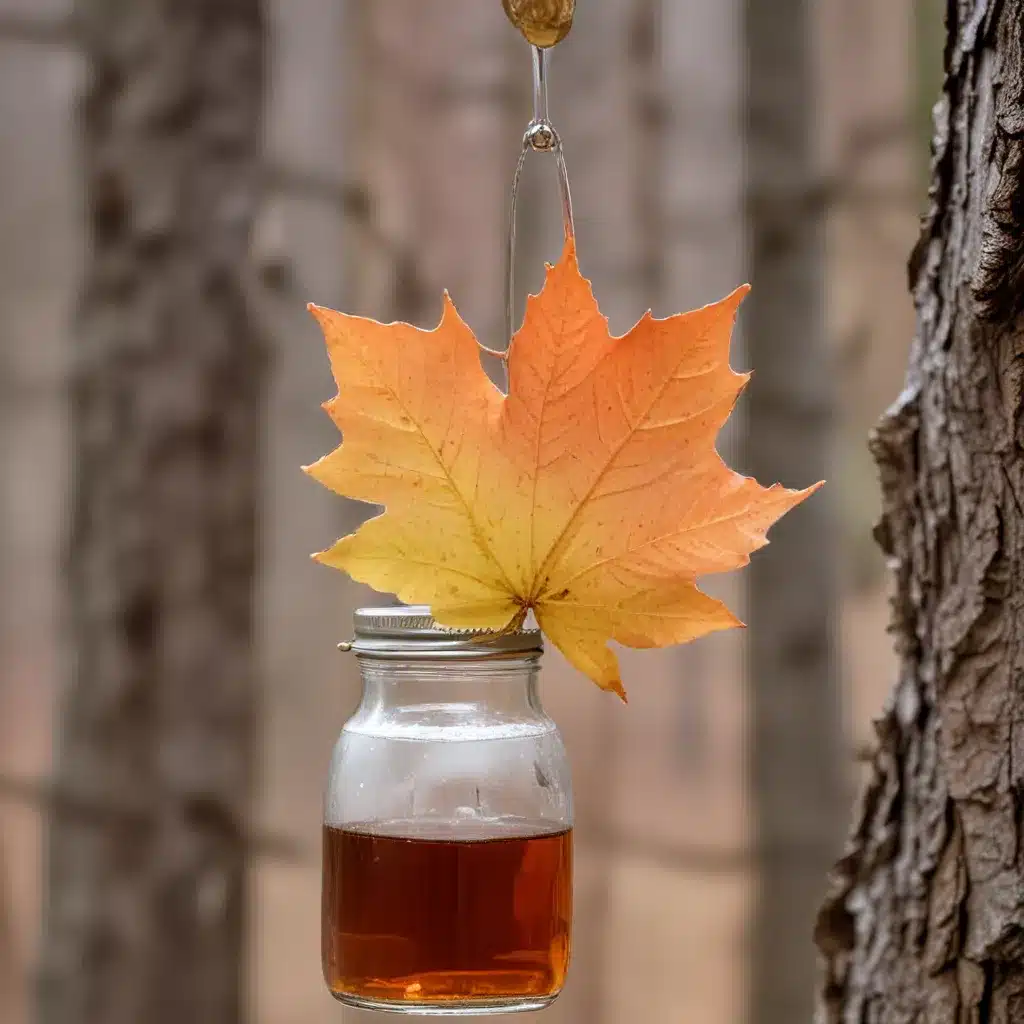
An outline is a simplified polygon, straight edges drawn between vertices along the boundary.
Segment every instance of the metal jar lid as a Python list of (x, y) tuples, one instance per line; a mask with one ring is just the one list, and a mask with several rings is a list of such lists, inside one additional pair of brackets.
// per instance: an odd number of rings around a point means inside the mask
[(354, 652), (357, 656), (383, 659), (434, 658), (482, 659), (541, 653), (544, 649), (540, 629), (528, 628), (505, 634), (492, 634), (484, 630), (465, 630), (453, 629), (437, 624), (427, 606), (386, 606), (359, 608), (354, 613), (354, 641), (338, 645), (341, 650)]

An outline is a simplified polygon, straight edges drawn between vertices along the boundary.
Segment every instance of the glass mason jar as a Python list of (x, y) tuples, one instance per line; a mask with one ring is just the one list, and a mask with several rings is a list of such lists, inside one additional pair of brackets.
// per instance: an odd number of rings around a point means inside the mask
[(542, 645), (540, 632), (529, 630), (498, 637), (439, 628), (426, 607), (388, 607), (357, 610), (352, 648), (359, 661), (364, 689), (359, 707), (343, 728), (331, 759), (324, 811), (322, 954), (325, 979), (333, 995), (344, 1003), (365, 1008), (420, 1014), (465, 1015), (539, 1009), (553, 1001), (562, 987), (569, 959), (572, 895), (572, 805), (568, 761), (560, 734), (539, 703), (537, 678)]

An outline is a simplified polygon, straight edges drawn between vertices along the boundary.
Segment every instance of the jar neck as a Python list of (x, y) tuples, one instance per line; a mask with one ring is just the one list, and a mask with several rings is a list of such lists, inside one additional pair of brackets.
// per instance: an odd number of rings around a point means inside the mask
[(478, 704), (493, 712), (528, 717), (544, 714), (539, 695), (538, 684), (539, 655), (533, 654), (516, 657), (470, 659), (390, 659), (360, 658), (363, 687), (361, 709), (366, 712), (414, 705)]

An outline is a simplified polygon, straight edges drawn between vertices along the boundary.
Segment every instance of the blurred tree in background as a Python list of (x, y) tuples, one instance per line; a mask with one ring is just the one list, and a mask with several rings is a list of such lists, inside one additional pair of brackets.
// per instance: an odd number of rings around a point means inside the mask
[[(837, 641), (838, 600), (832, 495), (827, 491), (772, 529), (769, 547), (755, 556), (748, 572), (749, 777), (756, 884), (751, 930), (749, 1019), (752, 1024), (790, 1024), (811, 1019), (815, 964), (805, 953), (825, 875), (840, 846), (846, 778)], [(834, 415), (837, 391), (825, 330), (825, 207), (819, 198), (823, 176), (818, 135), (820, 112), (814, 96), (815, 6), (810, 0), (745, 0), (747, 211), (750, 253), (748, 273), (755, 286), (744, 307), (747, 361), (756, 371), (745, 398), (745, 468), (759, 480), (800, 487), (828, 476), (835, 456)]]
[(23, 967), (19, 962), (17, 946), (8, 890), (6, 856), (2, 847), (0, 847), (0, 1019), (13, 1019), (16, 1012), (20, 1009), (19, 974)]
[(1024, 599), (1024, 462), (1021, 458), (1024, 244), (1024, 3), (1018, 0), (949, 4), (944, 88), (936, 110), (930, 203), (909, 268), (918, 321), (906, 387), (879, 425), (871, 442), (883, 488), (883, 515), (876, 534), (896, 574), (891, 624), (901, 662), (895, 692), (876, 727), (877, 747), (844, 857), (834, 873), (832, 891), (820, 914), (817, 939), (825, 961), (822, 1024), (945, 1022), (1015, 1024), (1024, 1015), (1024, 936), (1021, 723), (1024, 718), (1019, 617)]
[[(357, 666), (334, 653), (355, 605), (384, 600), (306, 558), (370, 512), (305, 481), (298, 469), (337, 442), (317, 404), (333, 392), (321, 337), (303, 309), (306, 301), (434, 326), (445, 287), (487, 344), (503, 344), (505, 211), (511, 174), (529, 111), (529, 52), (494, 0), (214, 0), (170, 5), (141, 0), (0, 0), (0, 589), (16, 598), (0, 603), (0, 1022), (29, 1024), (27, 989), (38, 976), (45, 1024), (188, 1022), (231, 1024), (241, 1010), (263, 1024), (375, 1020), (332, 1004), (319, 978), (319, 800), (330, 744), (359, 691)], [(756, 368), (752, 388), (720, 442), (729, 461), (794, 486), (827, 475), (831, 486), (786, 521), (746, 574), (704, 584), (755, 626), (667, 652), (623, 652), (633, 700), (626, 712), (580, 681), (552, 649), (545, 657), (544, 699), (569, 741), (577, 791), (577, 906), (574, 963), (564, 996), (543, 1016), (552, 1024), (804, 1022), (813, 990), (809, 918), (844, 797), (838, 778), (848, 751), (835, 731), (838, 632), (852, 739), (860, 740), (891, 676), (880, 557), (867, 536), (878, 499), (865, 431), (898, 388), (911, 316), (901, 273), (920, 198), (907, 183), (914, 165), (914, 11), (944, 7), (942, 0), (588, 0), (552, 62), (552, 116), (566, 142), (583, 268), (618, 332), (650, 305), (661, 316), (723, 296), (743, 278), (754, 282), (734, 347), (734, 364)], [(562, 243), (551, 161), (530, 158), (520, 213), (518, 304)], [(276, 857), (246, 824), (256, 757), (255, 816), (297, 855)], [(40, 872), (39, 829), (52, 817), (52, 864)], [(858, 584), (831, 593), (835, 563), (854, 567)], [(262, 333), (274, 368), (262, 402)], [(70, 527), (70, 574), (57, 566)], [(67, 626), (75, 659), (64, 672)], [(38, 903), (49, 887), (43, 936)]]
[(257, 729), (257, 679), (253, 643), (253, 613), (264, 356), (247, 299), (246, 270), (261, 162), (264, 28), (259, 0), (167, 4), (157, 0), (81, 0), (75, 11), (89, 77), (80, 115), (90, 240), (71, 390), (73, 461), (71, 537), (68, 558), (72, 677), (60, 709), (39, 999), (40, 1024), (232, 1024), (242, 1019), (248, 827)]

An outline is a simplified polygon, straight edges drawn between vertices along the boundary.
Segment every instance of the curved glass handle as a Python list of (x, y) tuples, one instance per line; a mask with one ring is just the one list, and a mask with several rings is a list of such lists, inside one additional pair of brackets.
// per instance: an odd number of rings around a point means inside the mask
[(533, 116), (524, 135), (522, 148), (513, 180), (508, 233), (506, 295), (506, 346), (510, 345), (514, 332), (515, 268), (517, 202), (522, 173), (529, 152), (553, 153), (556, 159), (561, 203), (564, 235), (566, 242), (574, 238), (574, 221), (567, 169), (561, 139), (548, 117), (547, 68), (550, 51), (534, 46), (533, 51)]

